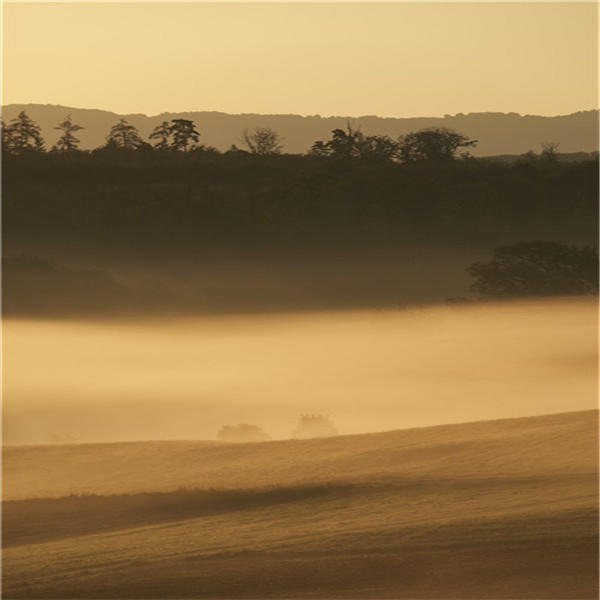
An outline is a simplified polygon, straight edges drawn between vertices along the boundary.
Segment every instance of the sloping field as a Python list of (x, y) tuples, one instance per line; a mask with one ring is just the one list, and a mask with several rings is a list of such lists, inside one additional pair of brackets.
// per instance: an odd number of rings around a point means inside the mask
[(595, 598), (598, 593), (598, 412), (587, 411), (537, 417), (473, 423), (324, 439), (232, 445), (203, 442), (163, 442), (7, 448), (4, 452), (5, 500), (3, 507), (4, 598), (344, 597), (425, 598)]

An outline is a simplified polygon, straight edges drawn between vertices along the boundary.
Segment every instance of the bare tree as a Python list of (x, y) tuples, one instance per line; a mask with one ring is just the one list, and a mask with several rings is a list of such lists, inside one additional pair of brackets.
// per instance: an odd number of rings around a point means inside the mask
[(555, 163), (558, 159), (558, 149), (560, 144), (557, 142), (543, 142), (541, 145), (542, 151), (540, 157), (543, 161)]
[(281, 154), (283, 147), (281, 143), (284, 140), (273, 130), (266, 127), (254, 128), (252, 134), (246, 129), (243, 130), (243, 141), (252, 154), (263, 155), (268, 155)]

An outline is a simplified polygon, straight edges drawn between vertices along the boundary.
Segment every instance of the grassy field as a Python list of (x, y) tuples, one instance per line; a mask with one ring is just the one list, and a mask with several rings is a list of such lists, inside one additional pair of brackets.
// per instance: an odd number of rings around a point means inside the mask
[(49, 446), (9, 447), (4, 449), (3, 558), (3, 594), (5, 598), (242, 598), (291, 597), (336, 598), (595, 598), (598, 594), (598, 411), (580, 412), (319, 439), (228, 445), (214, 442), (143, 442)]

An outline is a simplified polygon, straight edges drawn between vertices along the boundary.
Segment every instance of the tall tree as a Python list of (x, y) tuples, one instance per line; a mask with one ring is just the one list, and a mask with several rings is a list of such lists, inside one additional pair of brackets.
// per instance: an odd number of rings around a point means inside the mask
[(107, 137), (107, 145), (126, 150), (135, 150), (141, 147), (144, 143), (136, 127), (128, 123), (126, 119), (121, 118), (119, 122), (112, 127), (108, 136)]
[(63, 122), (54, 128), (55, 130), (59, 130), (63, 132), (51, 150), (62, 153), (69, 153), (78, 150), (80, 140), (73, 135), (74, 132), (84, 129), (82, 126), (72, 123), (71, 115), (68, 115)]
[(29, 152), (44, 152), (44, 141), (41, 135), (41, 128), (27, 115), (26, 111), (21, 111), (17, 117), (13, 119), (7, 126), (3, 126), (2, 137), (3, 147), (8, 153), (17, 154), (21, 154)]
[(171, 136), (171, 127), (168, 121), (164, 121), (154, 129), (148, 138), (156, 141), (153, 146), (157, 150), (164, 151), (169, 149), (170, 145), (169, 140)]
[(251, 133), (245, 128), (243, 132), (243, 141), (252, 154), (263, 155), (269, 155), (280, 154), (283, 148), (281, 142), (284, 140), (273, 130), (266, 127), (260, 127), (254, 129)]
[(195, 148), (200, 137), (200, 133), (196, 129), (193, 121), (184, 119), (172, 119), (169, 128), (170, 134), (172, 137), (171, 149), (178, 151), (187, 151)]

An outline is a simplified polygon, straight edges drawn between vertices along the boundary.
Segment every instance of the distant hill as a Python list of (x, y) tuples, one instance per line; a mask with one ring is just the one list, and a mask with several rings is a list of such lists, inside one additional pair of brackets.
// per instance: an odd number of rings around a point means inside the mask
[(426, 127), (444, 127), (456, 130), (480, 141), (472, 153), (480, 156), (517, 154), (539, 149), (542, 142), (560, 142), (559, 151), (566, 153), (598, 151), (598, 111), (583, 111), (567, 115), (548, 117), (510, 113), (476, 113), (417, 118), (385, 118), (374, 116), (349, 117), (339, 116), (332, 117), (287, 115), (232, 114), (202, 111), (178, 113), (164, 113), (154, 116), (139, 114), (122, 115), (107, 111), (92, 109), (82, 109), (58, 105), (26, 104), (13, 104), (3, 107), (3, 119), (7, 122), (24, 109), (42, 128), (44, 137), (49, 147), (57, 138), (59, 133), (52, 128), (69, 113), (75, 122), (86, 128), (79, 133), (83, 148), (89, 149), (102, 145), (110, 128), (120, 117), (126, 117), (146, 138), (154, 127), (162, 121), (177, 118), (193, 119), (196, 123), (203, 144), (225, 151), (233, 144), (241, 145), (241, 130), (263, 126), (273, 128), (284, 138), (284, 150), (290, 153), (305, 153), (316, 140), (329, 138), (331, 130), (345, 125), (348, 120), (368, 134), (386, 134), (393, 137)]

